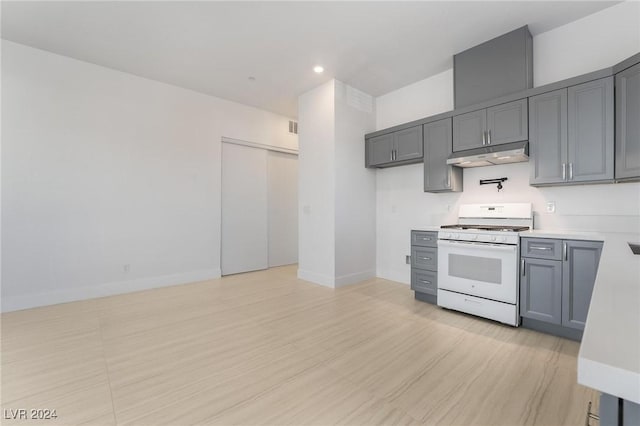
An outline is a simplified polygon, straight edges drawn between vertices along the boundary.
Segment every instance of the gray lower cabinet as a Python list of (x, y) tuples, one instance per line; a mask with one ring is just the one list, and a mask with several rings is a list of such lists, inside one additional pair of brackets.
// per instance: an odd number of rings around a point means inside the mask
[(613, 181), (614, 175), (614, 89), (612, 76), (578, 85), (535, 96), (529, 98), (529, 122), (530, 184), (534, 186)]
[[(640, 425), (640, 404), (601, 392), (599, 408), (599, 422), (600, 426), (636, 426)], [(587, 424), (593, 424), (588, 422), (587, 422)]]
[(452, 152), (452, 119), (448, 118), (423, 125), (424, 147), (424, 192), (458, 192), (462, 191), (462, 169), (458, 167), (454, 167), (445, 163)]
[(527, 99), (523, 99), (459, 115), (453, 117), (453, 148), (454, 152), (486, 146), (527, 140), (528, 136)]
[(640, 64), (637, 64), (617, 74), (615, 78), (615, 101), (616, 139), (615, 143), (616, 153), (615, 178), (623, 180), (640, 180), (640, 118), (640, 73)]
[(415, 297), (420, 300), (432, 303), (436, 303), (437, 299), (437, 232), (433, 231), (425, 231), (411, 230), (411, 289), (415, 291)]
[(586, 320), (602, 248), (602, 242), (589, 241), (524, 238), (521, 241), (520, 292), (520, 313), (523, 318), (527, 318), (570, 329), (583, 330)]
[(565, 255), (562, 270), (562, 325), (568, 327), (584, 331), (587, 315), (602, 249), (602, 243), (589, 241), (565, 241)]
[(520, 292), (520, 308), (521, 316), (558, 325), (562, 323), (562, 261), (528, 258), (522, 258), (521, 263)]
[(423, 157), (423, 143), (422, 126), (420, 125), (367, 139), (365, 142), (366, 160), (366, 167), (388, 167), (396, 165), (408, 164), (421, 162)]

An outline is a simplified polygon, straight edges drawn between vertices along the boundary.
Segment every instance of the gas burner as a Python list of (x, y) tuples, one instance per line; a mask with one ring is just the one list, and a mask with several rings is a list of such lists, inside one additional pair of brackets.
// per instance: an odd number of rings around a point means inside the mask
[(441, 226), (441, 229), (469, 230), (497, 231), (506, 232), (520, 232), (529, 230), (529, 226), (520, 226), (498, 225), (491, 225), (457, 224), (452, 225), (445, 225)]

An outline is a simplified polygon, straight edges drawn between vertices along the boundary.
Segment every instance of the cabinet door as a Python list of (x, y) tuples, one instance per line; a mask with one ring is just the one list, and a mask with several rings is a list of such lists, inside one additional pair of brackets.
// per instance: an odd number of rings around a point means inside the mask
[(586, 320), (601, 253), (603, 243), (588, 241), (565, 241), (565, 257), (563, 262), (562, 291), (562, 326), (583, 330)]
[(520, 295), (520, 315), (524, 317), (555, 324), (562, 324), (562, 261), (527, 258), (521, 258)]
[(423, 147), (422, 126), (416, 126), (411, 128), (398, 131), (394, 133), (395, 141), (394, 150), (395, 148), (395, 156), (394, 161), (404, 161), (423, 157)]
[(569, 182), (581, 182), (614, 179), (614, 118), (613, 77), (608, 77), (568, 88), (568, 164), (567, 177)]
[(437, 295), (437, 271), (428, 271), (424, 270), (412, 269), (411, 274), (411, 289), (415, 291), (428, 294)]
[(452, 119), (448, 118), (424, 125), (424, 192), (437, 192), (458, 191), (462, 191), (462, 169), (445, 164), (452, 151)]
[(394, 133), (378, 136), (367, 140), (367, 146), (368, 166), (371, 166), (388, 163), (392, 162), (392, 154), (394, 139)]
[(482, 147), (485, 141), (486, 121), (486, 109), (476, 111), (459, 115), (453, 117), (453, 151), (455, 152), (475, 148)]
[(527, 98), (521, 100), (495, 106), (487, 109), (487, 144), (494, 145), (520, 141), (526, 141), (528, 138), (528, 127)]
[(616, 137), (615, 146), (616, 153), (615, 174), (615, 179), (632, 178), (640, 178), (640, 118), (640, 72), (640, 63), (617, 74), (615, 84), (615, 103)]
[(541, 184), (560, 183), (565, 181), (566, 177), (567, 149), (567, 89), (556, 90), (529, 98), (529, 153), (530, 181), (531, 185)]

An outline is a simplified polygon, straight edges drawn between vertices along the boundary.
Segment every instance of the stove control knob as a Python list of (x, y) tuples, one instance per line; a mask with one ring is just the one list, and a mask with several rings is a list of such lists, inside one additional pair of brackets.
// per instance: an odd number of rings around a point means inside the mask
[(492, 241), (496, 241), (496, 237), (494, 236), (493, 236), (489, 239)]
[(453, 234), (453, 238), (456, 239), (460, 238), (459, 237), (459, 234)]
[(506, 238), (507, 237), (504, 236), (500, 237), (500, 242), (506, 242)]
[(478, 238), (478, 236), (477, 235), (473, 235), (469, 238), (472, 240), (477, 240)]
[(446, 239), (451, 238), (451, 234), (449, 233), (445, 233), (447, 234), (443, 234), (444, 238)]

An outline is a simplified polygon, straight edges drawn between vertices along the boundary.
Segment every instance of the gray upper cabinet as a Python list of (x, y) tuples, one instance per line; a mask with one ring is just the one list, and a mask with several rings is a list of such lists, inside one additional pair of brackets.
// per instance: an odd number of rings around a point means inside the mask
[(468, 113), (459, 115), (453, 117), (453, 151), (455, 152), (480, 147), (486, 144), (486, 110), (482, 109)]
[(568, 181), (576, 182), (612, 180), (614, 176), (614, 94), (613, 77), (608, 77), (568, 88)]
[(567, 89), (562, 89), (529, 98), (529, 147), (530, 185), (564, 182), (566, 178), (567, 147)]
[(373, 166), (380, 165), (392, 162), (393, 148), (393, 144), (394, 134), (386, 134), (367, 140), (367, 166)]
[(399, 131), (394, 133), (395, 141), (394, 149), (396, 150), (394, 157), (394, 161), (403, 161), (417, 159), (422, 159), (423, 155), (423, 143), (422, 126), (416, 126), (411, 128)]
[(515, 101), (468, 113), (459, 115), (453, 117), (453, 151), (456, 152), (486, 146), (527, 140), (528, 136), (527, 103), (526, 99)]
[(637, 64), (617, 74), (615, 78), (615, 101), (616, 139), (615, 144), (616, 152), (615, 179), (640, 179), (640, 118), (640, 73), (640, 64)]
[(602, 243), (589, 241), (565, 241), (565, 257), (563, 262), (562, 277), (562, 326), (582, 330), (584, 329), (602, 249)]
[(454, 55), (454, 99), (456, 108), (468, 106), (493, 99), (532, 87), (533, 79), (533, 46), (532, 37), (527, 27), (525, 26)]
[(386, 167), (403, 164), (418, 163), (422, 161), (423, 155), (423, 148), (422, 125), (409, 128), (386, 134), (367, 139), (365, 142), (366, 157), (366, 167)]
[(487, 109), (487, 140), (488, 144), (493, 145), (528, 140), (527, 98), (517, 101), (495, 106)]
[(562, 323), (562, 261), (531, 258), (522, 258), (520, 286), (520, 305), (521, 316), (559, 325)]
[(530, 185), (538, 185), (565, 184), (608, 181), (612, 180), (614, 171), (613, 78), (607, 77), (571, 87), (546, 93), (529, 98)]
[(423, 125), (424, 139), (424, 192), (457, 192), (462, 191), (462, 169), (445, 164), (452, 151), (452, 119), (448, 118)]

